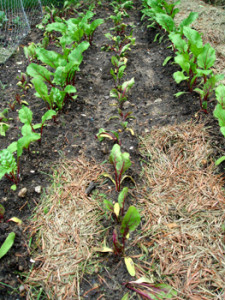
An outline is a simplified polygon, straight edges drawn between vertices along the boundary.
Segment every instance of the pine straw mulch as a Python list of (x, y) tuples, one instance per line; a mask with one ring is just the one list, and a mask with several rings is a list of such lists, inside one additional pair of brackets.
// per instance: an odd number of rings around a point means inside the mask
[(101, 166), (97, 165), (93, 162), (88, 162), (82, 157), (72, 161), (62, 161), (55, 171), (53, 184), (48, 190), (48, 195), (44, 196), (41, 204), (35, 213), (35, 219), (33, 225), (33, 232), (39, 236), (41, 251), (40, 255), (34, 258), (36, 262), (40, 262), (40, 267), (32, 271), (27, 281), (30, 287), (27, 295), (27, 299), (32, 299), (35, 286), (41, 287), (49, 299), (78, 299), (79, 291), (79, 286), (82, 275), (82, 268), (91, 256), (91, 249), (102, 229), (99, 221), (101, 209), (96, 202), (86, 195), (85, 190), (91, 181), (95, 181), (102, 172)]
[(140, 149), (143, 156), (149, 161), (144, 167), (145, 186), (141, 202), (142, 210), (146, 221), (142, 231), (142, 238), (138, 237), (138, 242), (146, 246), (149, 252), (148, 261), (162, 281), (166, 281), (178, 291), (179, 299), (191, 299), (195, 300), (212, 299), (225, 299), (225, 233), (222, 229), (225, 223), (225, 212), (224, 177), (215, 174), (216, 170), (212, 155), (213, 151), (210, 142), (210, 137), (203, 124), (196, 124), (190, 122), (182, 124), (153, 129), (150, 134), (142, 138)]

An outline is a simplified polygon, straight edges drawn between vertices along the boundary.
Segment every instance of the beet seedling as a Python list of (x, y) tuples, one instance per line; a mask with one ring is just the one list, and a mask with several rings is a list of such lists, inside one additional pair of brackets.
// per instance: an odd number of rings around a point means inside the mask
[(128, 271), (131, 276), (135, 276), (135, 269), (133, 261), (130, 257), (126, 256), (125, 255), (125, 248), (127, 239), (129, 238), (130, 232), (134, 231), (139, 225), (141, 221), (141, 218), (139, 213), (136, 207), (132, 206), (130, 206), (122, 219), (119, 231), (119, 236), (116, 227), (113, 231), (112, 242), (113, 240), (113, 248), (110, 248), (106, 246), (104, 244), (102, 248), (95, 249), (100, 252), (112, 252), (116, 255), (124, 257), (125, 264)]
[(19, 86), (26, 94), (26, 91), (30, 88), (32, 88), (32, 84), (29, 83), (29, 79), (26, 73), (21, 73), (19, 77), (18, 75), (17, 78), (19, 81), (17, 84), (17, 86)]
[(114, 204), (110, 201), (106, 199), (104, 199), (104, 204), (106, 209), (110, 212), (115, 214), (117, 220), (119, 221), (121, 215), (122, 218), (124, 215), (124, 210), (125, 200), (128, 194), (128, 187), (124, 187), (122, 191), (119, 193), (118, 198), (118, 202), (117, 202)]
[(42, 135), (43, 133), (43, 129), (47, 120), (51, 120), (52, 118), (56, 116), (56, 111), (52, 110), (48, 110), (42, 117), (41, 123), (38, 123), (34, 125), (32, 124), (33, 114), (31, 110), (28, 107), (24, 106), (19, 110), (19, 117), (20, 121), (25, 125), (22, 127), (22, 131), (26, 129), (27, 130), (33, 132), (35, 132), (35, 130), (40, 129), (40, 137), (39, 141), (41, 142)]
[(123, 153), (122, 154), (120, 145), (116, 144), (115, 144), (112, 149), (109, 158), (109, 162), (113, 165), (115, 174), (115, 181), (113, 178), (110, 174), (106, 173), (103, 174), (104, 177), (108, 177), (114, 183), (117, 192), (120, 192), (122, 181), (123, 183), (124, 179), (129, 178), (134, 182), (133, 178), (131, 176), (125, 175), (123, 174), (131, 167), (130, 154), (126, 152)]
[(120, 82), (121, 78), (123, 77), (125, 72), (124, 72), (126, 68), (127, 60), (125, 57), (121, 57), (121, 58), (116, 56), (112, 56), (111, 59), (112, 65), (113, 63), (114, 68), (111, 68), (110, 73), (114, 79), (115, 85), (116, 87)]
[(96, 137), (100, 142), (103, 141), (104, 138), (107, 138), (114, 141), (116, 143), (120, 145), (121, 145), (121, 141), (119, 140), (119, 136), (118, 132), (114, 131), (106, 131), (105, 129), (101, 128), (100, 127), (98, 134), (97, 133)]
[(115, 98), (117, 99), (119, 106), (120, 110), (121, 109), (123, 108), (123, 104), (127, 101), (128, 95), (128, 94), (130, 90), (134, 84), (135, 83), (134, 78), (133, 78), (128, 81), (124, 82), (123, 84), (118, 86), (110, 91), (110, 97)]

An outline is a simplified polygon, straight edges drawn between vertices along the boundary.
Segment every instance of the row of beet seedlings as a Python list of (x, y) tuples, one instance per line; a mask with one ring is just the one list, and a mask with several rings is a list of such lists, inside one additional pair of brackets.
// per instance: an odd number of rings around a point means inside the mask
[[(110, 42), (102, 48), (102, 50), (111, 51), (115, 53), (111, 58), (112, 67), (110, 71), (114, 83), (114, 87), (110, 92), (110, 97), (117, 99), (117, 107), (118, 115), (112, 117), (109, 119), (119, 119), (122, 128), (117, 131), (108, 131), (101, 127), (96, 137), (101, 141), (106, 138), (114, 141), (114, 145), (111, 150), (109, 157), (109, 162), (113, 165), (114, 173), (114, 177), (107, 173), (102, 174), (113, 182), (118, 193), (118, 197), (116, 203), (104, 198), (104, 204), (105, 208), (113, 218), (116, 224), (112, 233), (112, 241), (113, 247), (109, 248), (104, 242), (102, 247), (95, 249), (100, 252), (111, 252), (115, 255), (123, 258), (127, 269), (131, 277), (136, 275), (135, 264), (131, 257), (125, 253), (125, 247), (130, 237), (130, 233), (136, 229), (141, 223), (141, 217), (138, 209), (133, 205), (129, 206), (125, 203), (129, 193), (128, 187), (122, 187), (123, 180), (127, 178), (136, 184), (131, 176), (125, 174), (131, 165), (130, 154), (127, 152), (122, 152), (121, 147), (122, 143), (119, 136), (120, 131), (127, 130), (133, 135), (133, 130), (128, 125), (130, 119), (134, 118), (131, 111), (125, 113), (124, 104), (128, 99), (128, 95), (135, 82), (133, 78), (123, 82), (123, 79), (127, 65), (127, 52), (131, 50), (131, 46), (135, 44), (135, 39), (133, 36), (133, 29), (128, 34), (128, 25), (123, 22), (123, 18), (129, 16), (127, 10), (133, 8), (133, 1), (114, 1), (112, 4), (115, 14), (109, 17), (114, 22), (114, 27), (110, 29), (113, 33), (107, 33), (106, 36)], [(146, 299), (155, 299), (155, 297), (164, 298), (170, 298), (178, 294), (168, 284), (153, 284), (145, 278), (138, 278), (137, 280), (124, 283), (124, 286), (142, 296)], [(126, 293), (121, 300), (128, 299), (130, 293)]]
[[(20, 73), (18, 85), (25, 94), (28, 89), (34, 87), (36, 92), (35, 96), (42, 99), (47, 105), (47, 111), (42, 115), (40, 123), (33, 124), (33, 111), (27, 106), (29, 105), (18, 93), (16, 96), (16, 101), (9, 103), (10, 109), (15, 110), (15, 106), (18, 102), (23, 107), (19, 109), (18, 116), (19, 120), (23, 124), (18, 135), (20, 138), (12, 143), (6, 148), (0, 150), (0, 180), (5, 177), (14, 184), (10, 188), (15, 191), (21, 179), (21, 156), (24, 154), (25, 150), (30, 151), (30, 144), (34, 142), (38, 142), (40, 147), (44, 127), (49, 120), (56, 118), (58, 113), (63, 111), (64, 105), (69, 101), (74, 101), (77, 97), (77, 91), (75, 86), (76, 80), (76, 75), (83, 60), (82, 53), (89, 48), (92, 43), (94, 33), (98, 26), (105, 21), (102, 19), (97, 19), (90, 23), (90, 21), (94, 14), (91, 10), (87, 10), (87, 12), (79, 14), (77, 18), (72, 18), (65, 20), (60, 10), (53, 18), (49, 18), (45, 28), (44, 37), (42, 43), (38, 44), (31, 43), (28, 47), (24, 47), (25, 56), (29, 59), (29, 64), (25, 73)], [(8, 252), (13, 245), (15, 237), (15, 233), (11, 232), (2, 245), (0, 249), (0, 259)], [(51, 41), (57, 44), (59, 51), (51, 51), (46, 49)], [(0, 219), (4, 219), (5, 207), (0, 203)], [(9, 220), (20, 224), (23, 222), (19, 219), (14, 217)], [(68, 13), (68, 9), (72, 9), (72, 5), (64, 12)], [(11, 126), (5, 126), (5, 131)], [(36, 63), (31, 62), (36, 59)], [(58, 36), (60, 32), (61, 37)]]

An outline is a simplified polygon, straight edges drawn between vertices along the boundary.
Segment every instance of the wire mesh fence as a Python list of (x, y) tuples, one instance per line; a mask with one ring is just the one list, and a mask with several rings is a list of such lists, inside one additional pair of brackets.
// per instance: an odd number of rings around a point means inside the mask
[(16, 48), (19, 44), (22, 39), (27, 35), (31, 28), (33, 26), (41, 21), (43, 14), (42, 9), (42, 5), (56, 5), (59, 3), (65, 1), (59, 0), (0, 0), (0, 63), (4, 63), (9, 56), (14, 52)]

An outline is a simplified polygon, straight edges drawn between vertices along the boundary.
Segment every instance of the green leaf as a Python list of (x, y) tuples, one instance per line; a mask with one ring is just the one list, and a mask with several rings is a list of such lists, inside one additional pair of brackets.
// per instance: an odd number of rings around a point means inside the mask
[(172, 17), (164, 13), (157, 13), (155, 17), (155, 19), (160, 26), (169, 33), (174, 31), (175, 29), (175, 23)]
[(134, 78), (131, 78), (130, 80), (123, 83), (122, 86), (122, 90), (124, 91), (125, 89), (126, 93), (131, 89), (131, 88), (134, 84), (135, 83)]
[(215, 62), (216, 58), (215, 49), (208, 43), (204, 45), (202, 52), (198, 55), (197, 60), (198, 66), (205, 70), (207, 70), (213, 66)]
[(220, 157), (220, 158), (216, 160), (215, 165), (217, 166), (223, 162), (224, 160), (225, 162), (225, 156), (224, 156)]
[(183, 30), (182, 30), (184, 26), (188, 26), (195, 21), (198, 17), (198, 13), (196, 12), (190, 12), (189, 16), (186, 19), (182, 20), (180, 24), (179, 25), (180, 29), (181, 27), (181, 34), (183, 34)]
[(130, 232), (135, 230), (138, 226), (139, 225), (141, 220), (140, 215), (136, 207), (132, 206), (130, 206), (123, 219), (122, 222), (120, 231), (122, 235), (125, 235)]
[(5, 255), (6, 255), (12, 246), (13, 246), (15, 238), (15, 233), (13, 232), (11, 232), (6, 239), (2, 245), (0, 249), (0, 259)]
[(6, 131), (8, 130), (10, 126), (6, 123), (2, 122), (0, 122), (0, 134), (1, 136), (5, 136), (6, 135)]
[(9, 173), (15, 174), (17, 171), (17, 164), (15, 159), (12, 153), (7, 149), (4, 149), (0, 151), (0, 179), (6, 174), (11, 174)]
[(200, 33), (198, 31), (186, 26), (184, 26), (183, 31), (185, 36), (188, 40), (188, 42), (190, 45), (194, 45), (199, 48), (202, 48), (203, 46), (202, 38)]
[(53, 74), (53, 73), (49, 71), (44, 67), (43, 66), (32, 63), (27, 67), (26, 73), (27, 71), (27, 74), (35, 78), (36, 78), (40, 79), (44, 81), (51, 82), (51, 77)]
[(71, 85), (67, 85), (65, 89), (64, 88), (64, 92), (65, 92), (69, 94), (76, 93), (77, 91), (75, 87)]
[(52, 106), (51, 102), (50, 104), (49, 102), (49, 98), (47, 85), (45, 84), (41, 78), (37, 77), (31, 80), (33, 84), (36, 91), (35, 96), (36, 94), (36, 97), (40, 98), (49, 103), (50, 106), (51, 108)]
[(186, 92), (179, 92), (173, 95), (177, 98), (184, 94), (186, 94)]
[(223, 106), (224, 109), (225, 107), (225, 85), (221, 85), (223, 84), (219, 85), (215, 90), (215, 93), (217, 101)]
[(112, 149), (109, 157), (109, 161), (114, 165), (115, 170), (120, 176), (131, 166), (130, 155), (130, 154), (126, 152), (122, 153), (121, 150), (120, 146), (117, 144), (115, 144)]
[(113, 212), (114, 211), (114, 207), (111, 201), (110, 201), (106, 199), (104, 199), (103, 203), (104, 203), (106, 210), (111, 211), (109, 212)]
[(56, 31), (57, 31), (63, 34), (66, 33), (67, 28), (66, 24), (65, 24), (61, 22), (53, 22), (55, 23), (51, 23), (47, 25), (45, 30), (49, 32)]
[(163, 63), (163, 66), (165, 66), (168, 62), (170, 60), (174, 57), (171, 56), (170, 56), (166, 57), (166, 58)]
[(173, 76), (173, 77), (177, 84), (178, 82), (178, 85), (181, 81), (186, 80), (190, 77), (186, 76), (185, 76), (183, 72), (179, 71), (178, 71), (174, 73)]
[(128, 192), (128, 187), (124, 187), (123, 189), (119, 194), (118, 198), (118, 202), (121, 208), (123, 207), (123, 203), (124, 203), (126, 196), (127, 198)]
[(32, 124), (33, 114), (31, 110), (26, 106), (23, 106), (19, 111), (19, 118), (22, 123), (26, 124), (30, 124), (30, 125)]
[(169, 37), (171, 41), (174, 45), (175, 49), (177, 49), (179, 53), (185, 53), (187, 51), (188, 47), (188, 45), (186, 41), (182, 37), (182, 35), (174, 32), (171, 32), (169, 35)]
[(221, 104), (217, 104), (213, 113), (214, 117), (217, 118), (219, 123), (220, 127), (225, 127), (225, 109), (223, 108)]
[(74, 50), (72, 50), (68, 57), (69, 61), (73, 63), (73, 65), (78, 65), (78, 67), (81, 63), (83, 59), (82, 53), (86, 50), (87, 50), (90, 45), (87, 41), (85, 41), (81, 42)]
[(129, 293), (127, 293), (120, 299), (123, 300), (129, 300)]
[(42, 126), (47, 120), (51, 120), (53, 116), (57, 115), (56, 111), (52, 110), (48, 110), (42, 117)]
[[(17, 157), (20, 157), (22, 154), (24, 148), (28, 149), (27, 148), (29, 147), (30, 143), (38, 140), (42, 137), (41, 136), (39, 133), (29, 132), (29, 130), (27, 130), (25, 135), (17, 141)], [(28, 128), (29, 127), (25, 128), (28, 129)], [(26, 126), (25, 124), (24, 126)]]
[(50, 51), (43, 48), (37, 48), (36, 52), (37, 54), (37, 58), (42, 61), (42, 62), (55, 69), (59, 66), (63, 66), (67, 63), (65, 59), (62, 57), (64, 56), (54, 51)]
[(187, 72), (185, 73), (189, 74), (190, 68), (190, 58), (188, 53), (183, 53), (185, 54), (178, 54), (174, 59), (175, 63), (176, 63), (182, 68), (182, 72)]
[(7, 147), (7, 150), (11, 153), (13, 153), (17, 151), (17, 141), (16, 141), (12, 143)]

